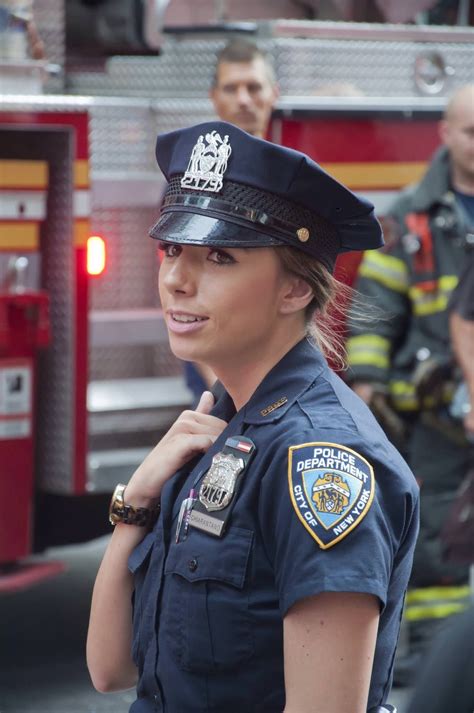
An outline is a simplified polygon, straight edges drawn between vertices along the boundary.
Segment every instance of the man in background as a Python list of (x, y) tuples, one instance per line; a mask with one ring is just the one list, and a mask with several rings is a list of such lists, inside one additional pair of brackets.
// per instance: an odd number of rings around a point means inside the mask
[[(258, 46), (243, 39), (233, 39), (218, 53), (215, 71), (209, 95), (218, 118), (233, 124), (252, 135), (261, 138), (265, 138), (273, 109), (279, 93), (272, 64), (269, 58)], [(214, 384), (215, 376), (210, 368), (186, 362), (185, 367), (186, 382), (196, 399), (199, 399), (203, 391)]]
[(209, 95), (213, 103), (217, 116), (222, 120), (233, 124), (259, 138), (265, 138), (272, 111), (279, 94), (272, 65), (267, 55), (254, 44), (241, 39), (234, 39), (218, 55), (212, 86)]
[(462, 428), (450, 416), (452, 355), (448, 319), (448, 301), (467, 258), (467, 250), (474, 227), (474, 85), (467, 85), (457, 91), (448, 104), (439, 128), (443, 145), (436, 153), (420, 183), (404, 191), (389, 212), (390, 232), (387, 246), (370, 257), (367, 253), (360, 266), (356, 287), (383, 311), (384, 318), (368, 327), (353, 327), (348, 342), (349, 377), (356, 392), (379, 413), (385, 426), (396, 431), (398, 437), (404, 432), (406, 456), (421, 488), (421, 524), (406, 612), (413, 654), (407, 660), (407, 674), (417, 668), (417, 662), (439, 621), (463, 608), (468, 595), (467, 567), (443, 561), (440, 533), (458, 487), (468, 471), (468, 441)]

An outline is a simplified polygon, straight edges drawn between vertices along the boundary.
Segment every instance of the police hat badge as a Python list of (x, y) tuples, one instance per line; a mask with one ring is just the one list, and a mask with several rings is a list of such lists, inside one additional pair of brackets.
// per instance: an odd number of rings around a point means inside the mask
[(217, 131), (213, 131), (200, 136), (193, 148), (187, 169), (181, 181), (181, 187), (196, 190), (204, 190), (216, 193), (222, 189), (223, 175), (227, 167), (227, 162), (232, 151), (227, 134), (223, 139)]

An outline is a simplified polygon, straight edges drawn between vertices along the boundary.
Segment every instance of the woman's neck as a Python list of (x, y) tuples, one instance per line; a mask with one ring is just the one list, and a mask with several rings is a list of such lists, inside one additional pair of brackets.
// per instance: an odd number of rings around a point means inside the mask
[(240, 359), (238, 364), (234, 363), (213, 367), (217, 377), (224, 386), (231, 397), (238, 412), (249, 400), (259, 385), (275, 365), (305, 336), (303, 331), (291, 339), (285, 340), (277, 345), (273, 345), (272, 349), (266, 349), (265, 354), (259, 355), (257, 359), (245, 361)]

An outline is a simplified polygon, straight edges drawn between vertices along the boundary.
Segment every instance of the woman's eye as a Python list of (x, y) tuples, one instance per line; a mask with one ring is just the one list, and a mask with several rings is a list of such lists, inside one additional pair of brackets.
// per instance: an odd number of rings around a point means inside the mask
[(159, 251), (164, 253), (165, 257), (175, 257), (179, 255), (181, 250), (180, 246), (164, 242), (160, 242), (158, 246)]
[(228, 253), (222, 250), (214, 249), (209, 251), (208, 258), (209, 260), (218, 264), (231, 264), (235, 262), (234, 258)]

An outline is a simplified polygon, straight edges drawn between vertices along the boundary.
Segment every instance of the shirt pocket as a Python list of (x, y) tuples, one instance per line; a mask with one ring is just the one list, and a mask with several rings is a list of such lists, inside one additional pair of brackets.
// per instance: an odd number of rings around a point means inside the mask
[(249, 606), (248, 564), (253, 540), (253, 532), (245, 529), (233, 527), (220, 539), (191, 528), (187, 540), (171, 547), (164, 570), (167, 580), (169, 611), (163, 616), (167, 646), (182, 669), (194, 672), (205, 673), (228, 669), (252, 657), (254, 648)]
[(133, 613), (132, 657), (136, 665), (140, 666), (140, 631), (143, 630), (143, 618), (146, 576), (154, 544), (156, 541), (156, 532), (150, 532), (134, 550), (129, 557), (128, 562), (128, 569), (134, 576), (134, 589), (132, 597)]

